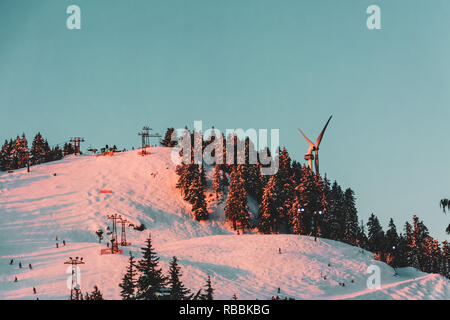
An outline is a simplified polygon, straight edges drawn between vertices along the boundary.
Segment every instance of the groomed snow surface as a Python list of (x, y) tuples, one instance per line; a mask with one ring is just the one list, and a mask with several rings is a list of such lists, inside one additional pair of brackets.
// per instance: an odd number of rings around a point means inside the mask
[[(137, 150), (116, 154), (112, 157), (72, 156), (60, 161), (32, 167), (32, 172), (17, 170), (12, 173), (0, 173), (0, 299), (68, 299), (70, 291), (67, 286), (67, 279), (72, 275), (64, 263), (69, 257), (83, 257), (86, 264), (81, 266), (81, 288), (83, 292), (90, 291), (97, 284), (106, 299), (120, 299), (119, 283), (126, 268), (129, 251), (139, 257), (141, 248), (150, 231), (165, 274), (172, 256), (177, 256), (182, 267), (184, 284), (195, 292), (204, 286), (208, 273), (211, 277), (216, 299), (230, 299), (235, 293), (239, 299), (269, 299), (281, 289), (280, 296), (298, 299), (450, 299), (450, 281), (439, 275), (423, 273), (411, 268), (397, 270), (398, 276), (388, 265), (374, 260), (372, 253), (335, 241), (292, 235), (263, 235), (255, 234), (237, 235), (224, 223), (223, 204), (217, 204), (209, 197), (211, 221), (200, 223), (193, 221), (190, 212), (190, 205), (184, 202), (175, 186), (177, 179), (169, 148), (151, 148), (152, 154), (145, 157), (137, 156)], [(148, 230), (141, 232), (127, 228), (127, 239), (133, 245), (123, 248), (124, 255), (100, 255), (100, 250), (106, 247), (106, 239), (100, 245), (94, 231), (112, 224), (105, 215), (118, 213), (136, 225), (144, 223)], [(367, 289), (367, 267), (373, 264), (379, 266), (381, 271), (381, 289)], [(112, 194), (101, 194), (102, 189), (112, 190)], [(256, 207), (250, 202), (250, 207), (255, 215)], [(33, 295), (33, 287), (37, 288), (37, 295)], [(8, 264), (14, 258), (14, 265)], [(27, 268), (31, 262), (33, 269)]]

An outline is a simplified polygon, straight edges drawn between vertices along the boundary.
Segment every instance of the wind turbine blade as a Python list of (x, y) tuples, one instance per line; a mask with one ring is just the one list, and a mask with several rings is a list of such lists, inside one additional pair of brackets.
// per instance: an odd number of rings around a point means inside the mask
[(331, 115), (327, 122), (319, 136), (316, 142), (316, 148), (318, 148), (320, 144), (326, 129), (332, 117)]
[(303, 136), (305, 138), (309, 145), (313, 147), (314, 145), (307, 137), (301, 130), (302, 129), (298, 129)]

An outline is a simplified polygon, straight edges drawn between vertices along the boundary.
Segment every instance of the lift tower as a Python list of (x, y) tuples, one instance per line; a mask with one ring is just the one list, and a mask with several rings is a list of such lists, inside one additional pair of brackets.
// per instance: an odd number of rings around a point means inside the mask
[(85, 141), (84, 138), (77, 137), (69, 139), (71, 140), (69, 141), (72, 142), (74, 147), (74, 151), (75, 155), (78, 154), (80, 154), (80, 144)]
[(127, 243), (126, 236), (126, 224), (130, 222), (129, 221), (125, 219), (121, 218), (123, 219), (120, 220), (122, 229), (121, 230), (121, 246), (128, 246), (129, 244)]
[(144, 126), (141, 132), (138, 133), (138, 135), (140, 135), (142, 139), (142, 156), (145, 156), (146, 154), (146, 148), (149, 144), (149, 139), (150, 135), (149, 131), (152, 130), (149, 126)]
[(71, 257), (69, 257), (69, 260), (63, 263), (73, 266), (72, 267), (72, 272), (71, 289), (70, 300), (80, 300), (80, 299), (82, 295), (79, 282), (78, 281), (79, 277), (78, 272), (79, 268), (78, 265), (84, 264), (82, 256), (81, 258), (77, 257), (74, 259)]
[(111, 245), (111, 253), (113, 254), (118, 252), (118, 245), (117, 226), (117, 221), (122, 220), (121, 215), (115, 214), (111, 215), (108, 215), (107, 218), (112, 220), (113, 226), (112, 230)]

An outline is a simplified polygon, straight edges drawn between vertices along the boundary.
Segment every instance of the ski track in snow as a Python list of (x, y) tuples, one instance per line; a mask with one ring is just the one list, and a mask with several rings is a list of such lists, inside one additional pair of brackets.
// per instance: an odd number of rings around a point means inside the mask
[[(70, 156), (60, 161), (31, 167), (30, 174), (24, 169), (9, 173), (0, 173), (0, 299), (68, 299), (67, 279), (70, 275), (64, 262), (70, 257), (83, 257), (86, 264), (81, 266), (81, 286), (83, 292), (91, 291), (96, 284), (108, 299), (120, 299), (118, 285), (125, 270), (130, 250), (137, 257), (150, 230), (165, 274), (172, 256), (177, 256), (181, 265), (185, 284), (195, 292), (204, 285), (207, 275), (211, 276), (217, 299), (231, 299), (234, 293), (241, 299), (270, 299), (281, 288), (281, 295), (298, 299), (450, 299), (450, 281), (439, 275), (423, 273), (412, 268), (399, 269), (397, 277), (388, 265), (374, 260), (372, 253), (335, 241), (292, 235), (261, 235), (257, 234), (235, 235), (224, 223), (223, 204), (211, 203), (210, 211), (211, 221), (199, 223), (192, 220), (190, 205), (183, 201), (176, 186), (177, 177), (169, 148), (152, 148), (152, 155), (144, 157), (138, 156), (136, 151), (116, 154), (112, 157)], [(148, 229), (143, 232), (127, 229), (127, 238), (133, 245), (124, 248), (124, 255), (99, 255), (100, 250), (106, 247), (106, 241), (99, 245), (95, 230), (111, 225), (105, 215), (118, 213), (137, 226), (143, 222)], [(373, 263), (381, 268), (382, 286), (376, 290), (367, 289), (367, 267)], [(249, 200), (252, 213), (256, 214), (257, 206)], [(100, 189), (111, 189), (113, 194), (101, 194)], [(33, 285), (37, 290), (37, 296), (32, 293)], [(10, 259), (14, 259), (14, 265), (9, 265)], [(33, 267), (32, 271), (27, 267), (30, 262)], [(19, 269), (18, 262), (22, 262), (23, 268)], [(346, 287), (338, 286), (343, 281)], [(56, 235), (59, 239), (56, 249)], [(13, 282), (15, 275), (19, 281)], [(64, 238), (66, 246), (61, 245)]]

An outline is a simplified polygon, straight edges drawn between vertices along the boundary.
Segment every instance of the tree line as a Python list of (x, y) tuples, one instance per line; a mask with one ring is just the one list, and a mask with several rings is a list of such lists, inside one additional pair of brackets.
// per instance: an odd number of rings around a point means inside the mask
[(168, 275), (164, 275), (159, 265), (159, 258), (152, 245), (150, 233), (145, 246), (141, 248), (142, 258), (136, 261), (134, 256), (130, 253), (129, 262), (125, 273), (120, 284), (121, 292), (120, 294), (123, 300), (213, 300), (214, 290), (212, 287), (210, 276), (208, 276), (205, 287), (199, 290), (194, 295), (190, 289), (186, 288), (181, 279), (182, 274), (181, 269), (175, 256), (171, 259)]
[[(316, 174), (308, 167), (292, 160), (286, 148), (279, 149), (276, 155), (279, 163), (278, 170), (274, 175), (268, 176), (260, 175), (263, 165), (258, 157), (256, 164), (251, 164), (248, 159), (254, 145), (247, 137), (244, 142), (245, 164), (216, 164), (213, 171), (212, 188), (217, 202), (225, 201), (225, 217), (235, 231), (242, 233), (255, 228), (261, 233), (267, 234), (278, 233), (305, 235), (320, 237), (343, 242), (374, 252), (375, 258), (396, 267), (412, 266), (425, 272), (439, 273), (450, 278), (450, 264), (449, 245), (447, 241), (441, 243), (430, 236), (427, 228), (417, 216), (413, 217), (412, 225), (406, 222), (402, 233), (398, 233), (392, 218), (389, 222), (388, 229), (385, 233), (378, 219), (373, 213), (366, 224), (359, 220), (356, 205), (355, 192), (350, 188), (343, 190), (337, 181), (331, 182), (327, 177)], [(186, 201), (191, 202), (193, 215), (196, 220), (208, 220), (208, 215), (205, 191), (208, 187), (203, 166), (192, 163), (178, 165), (176, 169), (178, 176), (177, 186)], [(250, 196), (259, 204), (258, 217), (251, 217), (247, 203)], [(204, 139), (201, 134), (192, 131), (191, 140), (202, 138), (201, 146), (206, 147), (215, 138)], [(238, 155), (238, 137), (234, 136), (234, 155)], [(226, 158), (226, 150), (224, 142), (224, 158)], [(266, 149), (266, 154), (270, 155), (270, 150)]]
[(26, 167), (29, 161), (29, 165), (33, 165), (45, 163), (62, 159), (64, 156), (75, 153), (74, 146), (70, 143), (66, 143), (62, 150), (59, 146), (51, 147), (46, 139), (38, 131), (32, 142), (30, 149), (25, 134), (19, 135), (14, 139), (6, 139), (0, 151), (0, 171), (6, 171), (18, 169)]

